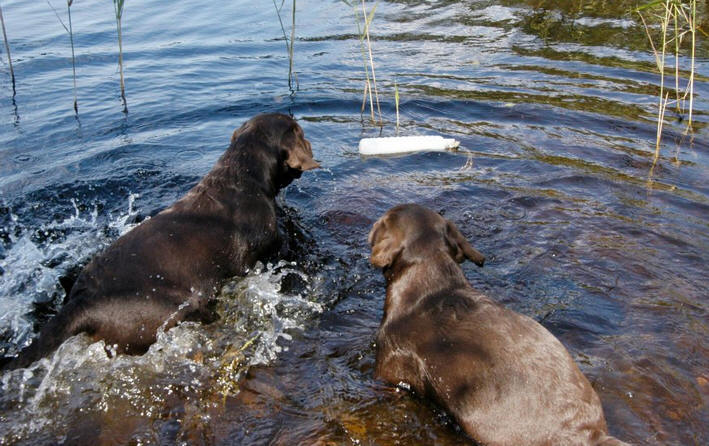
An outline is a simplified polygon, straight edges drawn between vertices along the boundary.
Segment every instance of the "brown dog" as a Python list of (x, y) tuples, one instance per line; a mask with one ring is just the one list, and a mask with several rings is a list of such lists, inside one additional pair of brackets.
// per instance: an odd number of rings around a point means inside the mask
[(434, 212), (418, 205), (407, 204), (394, 207), (375, 223), (369, 235), (372, 265), (383, 269), (387, 284), (384, 314), (377, 337), (376, 376), (395, 385), (401, 385), (435, 401), (452, 415), (472, 439), (485, 445), (618, 445), (623, 443), (608, 435), (600, 400), (563, 345), (549, 332), (534, 320), (503, 307), (470, 286), (458, 264), (467, 258), (482, 267), (485, 257), (472, 247), (453, 224)]
[(305, 139), (301, 128), (292, 118), (279, 114), (264, 114), (251, 119), (234, 132), (230, 146), (207, 175), (180, 200), (118, 239), (84, 268), (59, 312), (41, 331), (37, 339), (6, 367), (11, 368), (24, 367), (53, 351), (68, 337), (84, 332), (123, 353), (141, 354), (152, 344), (160, 327), (168, 328), (183, 320), (213, 320), (210, 304), (225, 280), (236, 275), (242, 275), (259, 260), (265, 260), (277, 253), (282, 241), (277, 227), (275, 195), (304, 171), (320, 167), (313, 159), (310, 143)]

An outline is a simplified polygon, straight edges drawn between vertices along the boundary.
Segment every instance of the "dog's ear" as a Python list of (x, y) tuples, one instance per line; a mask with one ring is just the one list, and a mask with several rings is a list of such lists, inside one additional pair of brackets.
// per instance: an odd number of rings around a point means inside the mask
[(379, 268), (389, 267), (402, 250), (403, 246), (402, 240), (386, 228), (386, 216), (377, 221), (373, 226), (368, 237), (368, 241), (371, 247), (371, 253), (370, 260), (373, 265)]
[(286, 155), (285, 162), (290, 168), (302, 171), (312, 170), (320, 167), (320, 164), (314, 160), (310, 143), (304, 137), (302, 129), (295, 123), (286, 131), (281, 140), (281, 148), (286, 151)]
[(456, 226), (451, 222), (447, 220), (445, 239), (452, 256), (456, 262), (461, 263), (467, 258), (480, 267), (483, 266), (485, 259), (484, 255), (477, 251), (460, 232)]

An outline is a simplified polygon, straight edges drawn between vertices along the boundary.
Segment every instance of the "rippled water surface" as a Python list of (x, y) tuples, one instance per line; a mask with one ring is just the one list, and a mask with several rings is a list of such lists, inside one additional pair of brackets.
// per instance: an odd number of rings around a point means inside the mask
[[(709, 247), (709, 48), (699, 39), (693, 137), (682, 135), (687, 116), (668, 110), (663, 152), (652, 169), (659, 78), (645, 32), (630, 11), (633, 1), (378, 1), (371, 32), (385, 135), (395, 134), (394, 82), (400, 92), (401, 135), (440, 134), (460, 140), (463, 151), (365, 159), (357, 154), (358, 139), (380, 133), (360, 112), (365, 75), (353, 11), (341, 1), (298, 1), (294, 51), (297, 92), (288, 89), (288, 56), (273, 2), (126, 1), (123, 36), (128, 114), (122, 113), (112, 3), (86, 0), (71, 6), (76, 49), (79, 114), (74, 116), (69, 38), (46, 2), (4, 1), (2, 5), (18, 83), (14, 97), (3, 49), (0, 82), (0, 350), (9, 356), (25, 345), (62, 302), (66, 285), (88, 259), (136, 224), (174, 201), (204, 175), (227, 146), (232, 130), (257, 112), (291, 112), (300, 122), (324, 168), (304, 174), (281, 197), (290, 232), (300, 247), (296, 260), (257, 267), (248, 277), (227, 283), (219, 299), (220, 320), (207, 326), (186, 323), (164, 333), (145, 356), (108, 358), (101, 345), (81, 336), (68, 340), (50, 359), (0, 377), (0, 444), (459, 444), (466, 437), (435, 407), (373, 379), (375, 332), (383, 313), (384, 280), (369, 264), (366, 234), (377, 217), (396, 203), (416, 201), (446, 214), (489, 260), (483, 269), (462, 265), (472, 284), (512, 308), (536, 319), (562, 340), (600, 395), (612, 434), (636, 444), (703, 445), (709, 443), (709, 361), (707, 303)], [(699, 2), (702, 25), (709, 29), (707, 2)], [(286, 33), (290, 34), (290, 5), (282, 9)]]

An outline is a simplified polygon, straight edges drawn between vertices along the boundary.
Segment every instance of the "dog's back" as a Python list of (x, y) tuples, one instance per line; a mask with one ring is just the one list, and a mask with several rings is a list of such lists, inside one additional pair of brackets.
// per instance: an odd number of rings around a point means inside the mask
[(80, 274), (58, 314), (45, 325), (33, 343), (3, 367), (8, 368), (24, 367), (54, 350), (68, 337), (84, 331), (95, 340), (103, 339), (116, 352), (142, 354), (156, 339), (158, 329), (170, 327), (183, 320), (209, 321), (215, 317), (210, 307), (224, 280), (235, 275), (242, 275), (259, 260), (265, 261), (277, 254), (282, 240), (278, 231), (275, 200), (276, 193), (306, 171), (320, 166), (313, 158), (310, 144), (305, 138), (302, 130), (292, 118), (278, 114), (264, 114), (251, 119), (234, 132), (230, 146), (207, 175), (180, 200), (121, 237), (91, 261)]
[(369, 236), (372, 252), (371, 261), (375, 266), (383, 268), (387, 286), (384, 315), (377, 337), (377, 357), (375, 375), (395, 385), (407, 385), (418, 394), (434, 400), (448, 411), (474, 440), (486, 445), (624, 445), (608, 435), (600, 399), (563, 345), (548, 331), (534, 320), (501, 306), (470, 286), (458, 264), (466, 258), (481, 266), (485, 258), (471, 246), (454, 225), (435, 213), (418, 205), (400, 205), (390, 210), (374, 224)]
[(387, 347), (395, 345), (410, 352), (410, 358), (398, 357), (397, 361), (410, 362), (406, 368), (413, 372), (411, 385), (417, 393), (433, 399), (445, 407), (474, 439), (485, 445), (560, 444), (597, 444), (606, 431), (606, 424), (598, 397), (562, 344), (543, 327), (531, 319), (500, 306), (469, 287), (432, 294), (422, 299), (405, 317), (389, 322), (376, 341), (383, 358), (377, 365), (377, 375), (392, 382), (400, 378), (392, 376), (391, 371), (400, 368), (385, 359)]
[(183, 320), (209, 322), (214, 318), (209, 301), (218, 291), (223, 281), (230, 277), (243, 274), (255, 261), (275, 252), (280, 242), (276, 229), (275, 209), (272, 203), (262, 200), (241, 209), (241, 219), (229, 218), (229, 214), (239, 214), (238, 210), (209, 210), (210, 201), (202, 204), (203, 198), (188, 195), (173, 206), (145, 221), (124, 235), (92, 260), (80, 273), (59, 313), (44, 326), (35, 341), (16, 358), (8, 363), (7, 368), (25, 367), (55, 349), (68, 337), (84, 332), (94, 340), (104, 339), (112, 350), (120, 353), (143, 354), (154, 341), (159, 328), (168, 329)]

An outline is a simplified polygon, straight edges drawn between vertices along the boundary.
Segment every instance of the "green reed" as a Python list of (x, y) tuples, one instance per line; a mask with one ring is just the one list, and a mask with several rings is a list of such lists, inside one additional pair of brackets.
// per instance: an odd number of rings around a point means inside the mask
[(13, 96), (15, 93), (15, 77), (13, 68), (12, 63), (11, 54), (9, 44), (7, 37), (6, 29), (1, 4), (0, 7), (0, 23), (2, 27), (3, 36), (5, 45), (6, 52), (7, 54), (9, 67), (13, 90)]
[[(692, 132), (694, 96), (695, 62), (697, 32), (700, 31), (696, 21), (697, 15), (697, 0), (682, 1), (678, 0), (652, 0), (636, 9), (644, 26), (655, 57), (656, 64), (660, 75), (660, 88), (655, 152), (653, 164), (657, 162), (660, 154), (663, 127), (666, 110), (670, 102), (671, 91), (666, 87), (666, 73), (668, 69), (668, 54), (674, 55), (674, 103), (677, 112), (680, 116), (687, 115), (687, 123), (684, 134)], [(680, 56), (682, 52), (682, 43), (689, 35), (690, 41), (689, 57), (690, 61), (689, 75), (685, 89), (680, 87), (681, 80), (680, 69)], [(647, 20), (646, 15), (656, 21), (659, 25), (660, 31), (659, 44), (657, 44)]]

